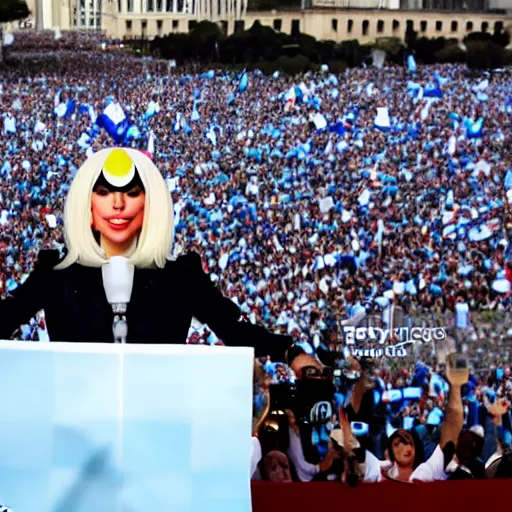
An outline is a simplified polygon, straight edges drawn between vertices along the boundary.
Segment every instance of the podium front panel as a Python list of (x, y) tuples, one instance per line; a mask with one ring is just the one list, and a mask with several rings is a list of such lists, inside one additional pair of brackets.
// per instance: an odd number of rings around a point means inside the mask
[(2, 416), (0, 423), (0, 503), (9, 507), (15, 512), (136, 512), (144, 510), (155, 512), (250, 512), (249, 466), (251, 437), (253, 350), (240, 348), (181, 346), (0, 342), (0, 367), (5, 383), (0, 389)]

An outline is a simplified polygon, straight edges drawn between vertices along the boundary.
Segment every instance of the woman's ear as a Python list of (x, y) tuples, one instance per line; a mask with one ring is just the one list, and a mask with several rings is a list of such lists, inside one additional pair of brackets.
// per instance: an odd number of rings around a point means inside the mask
[(385, 460), (389, 461), (391, 460), (390, 458), (388, 449), (386, 449), (384, 454), (385, 456)]

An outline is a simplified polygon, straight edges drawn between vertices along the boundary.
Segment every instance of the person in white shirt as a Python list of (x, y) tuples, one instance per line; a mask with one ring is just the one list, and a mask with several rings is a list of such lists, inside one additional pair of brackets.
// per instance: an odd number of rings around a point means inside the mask
[(295, 416), (291, 410), (286, 410), (289, 422), (289, 445), (287, 454), (293, 465), (299, 481), (303, 482), (307, 482), (311, 481), (321, 473), (324, 473), (330, 469), (334, 462), (339, 456), (331, 444), (328, 452), (324, 459), (318, 464), (313, 464), (307, 461), (305, 457), (300, 436), (299, 428), (296, 421)]
[(455, 327), (458, 329), (465, 330), (470, 327), (470, 319), (469, 306), (467, 302), (465, 301), (463, 297), (459, 297), (455, 306)]
[(385, 480), (392, 480), (405, 482), (446, 480), (448, 476), (446, 469), (444, 450), (447, 444), (451, 442), (456, 446), (464, 421), (464, 417), (461, 391), (461, 387), (467, 382), (469, 374), (467, 368), (461, 369), (450, 363), (447, 366), (447, 377), (451, 385), (448, 401), (442, 426), (440, 442), (427, 462), (422, 462), (422, 446), (419, 438), (409, 431), (402, 429), (395, 431), (389, 439), (387, 452), (388, 460), (381, 461), (367, 450), (364, 469), (364, 482), (379, 482)]
[(250, 464), (250, 474), (252, 479), (257, 471), (258, 465), (262, 458), (262, 450), (261, 445), (257, 437), (252, 437), (251, 447)]

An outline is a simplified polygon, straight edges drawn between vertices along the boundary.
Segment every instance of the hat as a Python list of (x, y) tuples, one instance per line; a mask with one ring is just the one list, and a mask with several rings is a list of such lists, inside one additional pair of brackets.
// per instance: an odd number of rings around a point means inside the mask
[(486, 437), (485, 436), (485, 434), (484, 429), (482, 425), (475, 425), (468, 430), (471, 432), (472, 432), (482, 438)]
[(102, 174), (106, 181), (111, 185), (117, 188), (122, 188), (126, 186), (135, 178), (136, 174), (135, 166), (129, 155), (123, 149), (113, 149), (108, 156), (103, 165)]

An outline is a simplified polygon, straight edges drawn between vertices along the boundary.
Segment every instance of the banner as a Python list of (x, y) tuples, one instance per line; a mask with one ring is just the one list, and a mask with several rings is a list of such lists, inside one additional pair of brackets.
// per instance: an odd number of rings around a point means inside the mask
[(248, 348), (209, 347), (178, 345), (142, 345), (0, 342), (0, 368), (6, 384), (0, 388), (1, 417), (0, 430), (0, 503), (16, 512), (136, 512), (146, 510), (155, 512), (250, 512), (250, 457), (251, 443), (253, 350)]
[(372, 51), (372, 62), (373, 66), (379, 69), (383, 69), (386, 58), (386, 52), (382, 50), (375, 49), (373, 50)]

